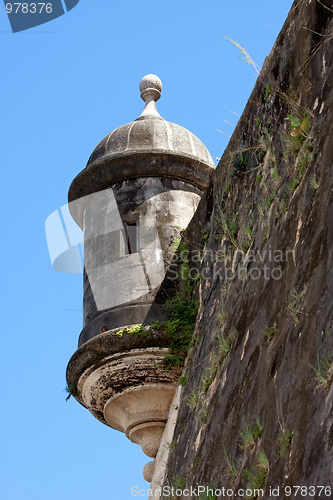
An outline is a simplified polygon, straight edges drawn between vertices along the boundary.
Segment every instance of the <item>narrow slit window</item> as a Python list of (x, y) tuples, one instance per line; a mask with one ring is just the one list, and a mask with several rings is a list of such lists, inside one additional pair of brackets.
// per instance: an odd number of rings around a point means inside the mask
[(124, 222), (125, 237), (126, 243), (126, 253), (129, 254), (133, 254), (138, 252), (138, 229), (137, 222)]

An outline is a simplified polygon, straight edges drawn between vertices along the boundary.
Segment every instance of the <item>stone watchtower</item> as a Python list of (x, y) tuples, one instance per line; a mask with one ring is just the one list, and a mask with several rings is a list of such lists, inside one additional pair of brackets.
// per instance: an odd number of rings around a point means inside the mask
[[(166, 272), (166, 263), (175, 250), (173, 242), (179, 238), (181, 230), (187, 226), (195, 211), (214, 165), (209, 152), (200, 140), (186, 129), (163, 119), (156, 109), (156, 101), (160, 98), (162, 86), (160, 79), (154, 75), (147, 75), (140, 82), (141, 97), (145, 102), (144, 111), (136, 120), (118, 128), (105, 137), (92, 153), (87, 165), (72, 182), (69, 192), (69, 206), (71, 214), (84, 233), (84, 327), (79, 338), (79, 346), (67, 366), (67, 382), (73, 396), (101, 422), (124, 433), (133, 442), (140, 444), (144, 452), (152, 459), (156, 456), (177, 384), (179, 368), (165, 371), (162, 362), (167, 351), (168, 340), (163, 333), (149, 328), (153, 322), (166, 320), (165, 313), (156, 296)], [(143, 476), (150, 481), (152, 476), (152, 466), (147, 466)]]

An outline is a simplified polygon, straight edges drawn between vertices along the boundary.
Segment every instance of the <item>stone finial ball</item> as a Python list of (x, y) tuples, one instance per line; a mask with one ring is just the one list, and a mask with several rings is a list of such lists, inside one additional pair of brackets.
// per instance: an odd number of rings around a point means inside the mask
[(141, 98), (145, 101), (148, 96), (156, 101), (160, 98), (161, 94), (162, 87), (162, 83), (159, 77), (153, 74), (148, 74), (141, 79), (140, 86), (140, 92)]

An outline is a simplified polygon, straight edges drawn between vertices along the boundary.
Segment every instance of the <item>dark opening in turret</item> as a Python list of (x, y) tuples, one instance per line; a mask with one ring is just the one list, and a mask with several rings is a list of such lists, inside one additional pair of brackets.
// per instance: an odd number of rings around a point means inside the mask
[(138, 228), (137, 221), (133, 222), (123, 222), (125, 234), (126, 250), (125, 249), (126, 254), (133, 254), (138, 252)]

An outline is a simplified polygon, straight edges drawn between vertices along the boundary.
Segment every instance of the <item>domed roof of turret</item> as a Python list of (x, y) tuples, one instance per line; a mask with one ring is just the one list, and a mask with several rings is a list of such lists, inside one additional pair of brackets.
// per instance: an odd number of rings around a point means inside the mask
[(97, 161), (121, 155), (135, 154), (141, 152), (149, 152), (153, 153), (164, 152), (176, 155), (185, 156), (198, 160), (213, 168), (215, 167), (211, 156), (204, 144), (193, 134), (183, 127), (167, 121), (161, 117), (156, 108), (156, 101), (161, 97), (162, 84), (161, 80), (155, 75), (147, 75), (141, 80), (140, 85), (141, 97), (146, 103), (143, 113), (135, 121), (121, 126), (110, 133), (100, 142), (93, 152), (88, 162), (87, 166)]
[[(202, 190), (207, 186), (211, 173), (215, 167), (211, 156), (204, 144), (193, 134), (183, 127), (167, 121), (161, 117), (156, 108), (156, 102), (161, 96), (162, 85), (161, 80), (156, 76), (151, 74), (144, 77), (140, 83), (141, 98), (145, 101), (145, 107), (141, 115), (135, 120), (116, 129), (108, 135), (100, 142), (91, 155), (86, 166), (74, 179), (69, 190), (69, 202), (73, 202), (93, 193), (106, 189), (115, 184), (131, 179), (147, 177), (166, 177), (188, 183)], [(74, 218), (78, 223), (83, 218), (76, 213), (83, 212), (71, 204), (70, 210)], [(76, 207), (80, 206), (82, 202), (76, 203)]]
[(95, 149), (90, 157), (87, 165), (99, 160), (116, 156), (143, 152), (164, 152), (176, 155), (192, 157), (201, 161), (214, 169), (214, 162), (205, 145), (193, 134), (185, 128), (165, 120), (161, 117), (156, 108), (156, 101), (161, 97), (162, 84), (161, 80), (155, 75), (147, 75), (141, 80), (140, 84), (141, 98), (145, 101), (146, 105), (141, 115), (135, 120), (114, 130), (103, 139)]

